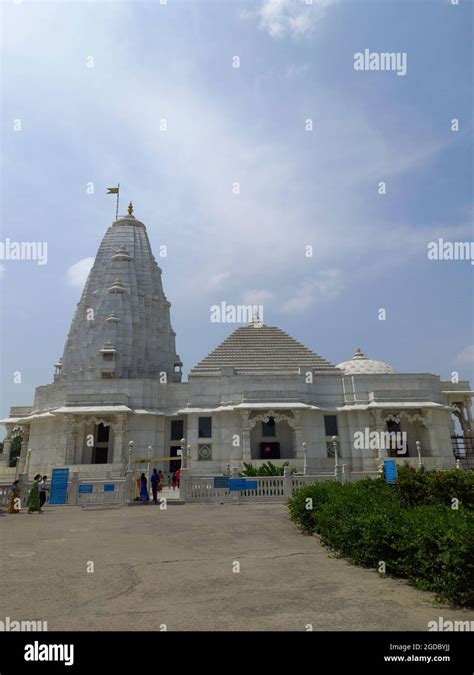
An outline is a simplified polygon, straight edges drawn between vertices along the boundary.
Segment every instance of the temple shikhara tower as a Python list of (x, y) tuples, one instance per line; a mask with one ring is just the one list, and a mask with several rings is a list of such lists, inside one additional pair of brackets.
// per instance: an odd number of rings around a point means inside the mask
[(58, 380), (62, 382), (94, 381), (115, 378), (122, 380), (142, 380), (181, 381), (181, 362), (175, 350), (175, 335), (170, 323), (170, 304), (163, 291), (160, 269), (152, 253), (145, 226), (133, 216), (131, 206), (129, 215), (118, 220), (108, 229), (99, 249), (72, 322), (62, 361), (58, 365)]
[[(330, 471), (336, 459), (354, 473), (374, 470), (388, 454), (417, 465), (421, 459), (426, 468), (446, 468), (454, 465), (453, 446), (466, 447), (471, 436), (470, 385), (466, 380), (455, 384), (428, 373), (400, 373), (383, 361), (370, 359), (359, 348), (352, 358), (336, 366), (277, 327), (266, 326), (259, 319), (237, 327), (225, 341), (189, 371), (188, 382), (182, 382), (182, 362), (176, 351), (176, 336), (171, 324), (170, 306), (163, 289), (161, 271), (153, 255), (144, 223), (135, 218), (131, 204), (127, 215), (118, 218), (106, 231), (71, 323), (62, 358), (57, 361), (53, 383), (37, 387), (32, 407), (13, 407), (9, 417), (2, 421), (8, 431), (0, 461), (0, 472), (8, 463), (12, 434), (21, 428), (22, 446), (18, 470), (50, 474), (53, 466), (68, 466), (84, 475), (124, 475), (132, 459), (154, 456), (154, 465), (166, 473), (179, 467), (179, 452), (184, 444), (191, 474), (220, 474), (230, 466), (240, 469), (243, 462), (286, 461), (299, 471)], [(373, 433), (391, 432), (404, 438), (402, 447), (374, 448), (371, 442)]]

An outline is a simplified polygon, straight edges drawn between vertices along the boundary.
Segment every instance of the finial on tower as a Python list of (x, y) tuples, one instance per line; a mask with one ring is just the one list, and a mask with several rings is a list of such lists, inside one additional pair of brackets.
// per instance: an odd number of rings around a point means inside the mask
[(356, 351), (352, 359), (365, 359), (367, 358), (363, 352), (362, 351), (360, 347), (357, 347)]
[(128, 206), (128, 213), (130, 216), (133, 215), (133, 205), (131, 201), (130, 202)]
[(260, 317), (259, 313), (256, 307), (254, 307), (253, 312), (252, 323), (253, 327), (257, 328), (262, 327), (263, 323), (263, 322)]

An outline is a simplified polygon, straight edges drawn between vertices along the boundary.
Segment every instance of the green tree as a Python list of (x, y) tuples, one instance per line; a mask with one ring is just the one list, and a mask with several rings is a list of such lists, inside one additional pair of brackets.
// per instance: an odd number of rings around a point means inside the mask
[(11, 467), (15, 467), (18, 460), (20, 456), (23, 437), (23, 432), (21, 428), (18, 427), (13, 430), (12, 435), (12, 440), (10, 452), (9, 465)]

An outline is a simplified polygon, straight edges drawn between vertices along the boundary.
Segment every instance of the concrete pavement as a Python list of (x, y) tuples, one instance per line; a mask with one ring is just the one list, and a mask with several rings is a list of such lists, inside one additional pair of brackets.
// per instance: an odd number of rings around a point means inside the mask
[(379, 577), (376, 572), (353, 566), (343, 560), (332, 557), (316, 538), (302, 535), (288, 519), (286, 507), (280, 504), (187, 504), (169, 506), (165, 511), (154, 505), (145, 506), (86, 509), (78, 507), (47, 507), (45, 514), (0, 515), (1, 548), (0, 553), (0, 619), (47, 620), (49, 630), (160, 630), (165, 624), (168, 630), (305, 630), (308, 623), (316, 630), (427, 630), (428, 621), (438, 619), (473, 620), (473, 613), (434, 604), (432, 595), (414, 589), (401, 580)]

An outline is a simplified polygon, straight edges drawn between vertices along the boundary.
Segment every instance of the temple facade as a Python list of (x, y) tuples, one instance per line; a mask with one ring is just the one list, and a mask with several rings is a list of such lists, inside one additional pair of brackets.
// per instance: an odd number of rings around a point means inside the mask
[(170, 304), (163, 291), (161, 271), (153, 255), (145, 226), (130, 212), (110, 225), (100, 246), (75, 313), (62, 358), (56, 363), (53, 383), (37, 387), (32, 407), (11, 407), (10, 416), (2, 421), (7, 430), (0, 467), (7, 466), (13, 434), (21, 430), (22, 442), (18, 471), (50, 473), (53, 466), (67, 466), (83, 475), (122, 475), (138, 460), (148, 461), (166, 473), (180, 467), (180, 454), (193, 474), (220, 474), (230, 467), (242, 468), (244, 461), (257, 465), (268, 460), (310, 473), (333, 470), (336, 460), (354, 472), (375, 470), (383, 457), (393, 456), (417, 465), (421, 462), (428, 468), (454, 467), (453, 439), (462, 438), (464, 448), (471, 436), (471, 389), (468, 381), (453, 383), (431, 373), (397, 373), (389, 364), (366, 357), (359, 348), (350, 360), (334, 365), (278, 328), (265, 325), (258, 318), (237, 328), (211, 353), (190, 370), (187, 383), (182, 381), (182, 363), (177, 353), (170, 317)]

